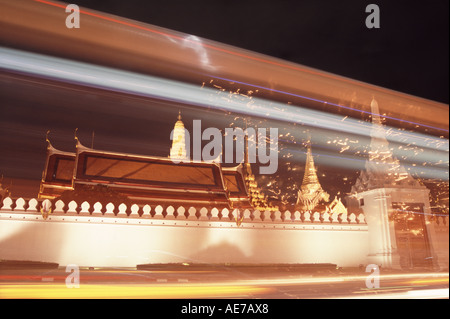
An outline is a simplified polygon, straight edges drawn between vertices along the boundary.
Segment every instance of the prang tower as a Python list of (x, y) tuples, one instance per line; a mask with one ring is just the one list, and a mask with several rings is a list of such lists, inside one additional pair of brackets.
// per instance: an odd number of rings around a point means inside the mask
[(438, 259), (433, 250), (428, 220), (431, 215), (429, 196), (429, 190), (412, 177), (409, 173), (394, 156), (387, 140), (387, 134), (381, 118), (377, 101), (373, 98), (371, 102), (372, 125), (370, 134), (371, 138), (369, 156), (365, 164), (365, 169), (361, 171), (359, 176), (351, 190), (351, 195), (346, 199), (350, 210), (360, 210), (364, 212), (369, 229), (369, 247), (368, 262), (387, 268), (407, 269), (420, 268), (438, 268)]

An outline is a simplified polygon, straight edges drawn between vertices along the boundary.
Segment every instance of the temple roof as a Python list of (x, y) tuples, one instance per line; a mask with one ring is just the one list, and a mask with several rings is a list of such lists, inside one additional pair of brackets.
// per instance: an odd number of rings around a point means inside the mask
[(105, 151), (101, 151), (85, 147), (78, 140), (77, 147), (77, 155), (80, 159), (77, 162), (77, 178), (84, 177), (139, 181), (147, 183), (151, 181), (158, 183), (166, 183), (190, 185), (195, 188), (204, 187), (217, 187), (222, 188), (222, 181), (214, 177), (213, 172), (220, 172), (220, 166), (215, 163), (209, 163), (198, 161), (192, 161), (180, 163), (174, 163), (170, 158), (164, 157), (139, 155), (135, 154)]
[(115, 192), (126, 196), (135, 203), (146, 202), (152, 202), (161, 204), (165, 202), (174, 204), (179, 203), (204, 206), (225, 207), (244, 207), (251, 208), (242, 172), (242, 165), (223, 169), (218, 163), (191, 160), (186, 162), (176, 163), (167, 157), (152, 156), (97, 150), (84, 146), (76, 137), (76, 153), (59, 151), (48, 143), (47, 162), (42, 179), (39, 198), (54, 198), (60, 196), (63, 191), (73, 191), (86, 186), (104, 185)]
[(75, 133), (76, 149), (75, 153), (60, 151), (52, 147), (47, 135), (46, 139), (48, 143), (47, 164), (44, 173), (39, 196), (47, 198), (57, 197), (64, 190), (75, 191), (81, 187), (92, 185), (104, 185), (134, 200), (161, 202), (197, 202), (202, 205), (225, 206), (232, 208), (251, 208), (263, 210), (273, 210), (278, 208), (270, 205), (267, 201), (267, 197), (260, 189), (252, 172), (248, 157), (248, 141), (246, 140), (245, 155), (244, 162), (234, 167), (222, 167), (220, 163), (212, 161), (197, 161), (186, 158), (180, 161), (179, 150), (185, 148), (185, 130), (180, 111), (174, 127), (172, 148), (169, 157), (152, 156), (99, 150), (87, 147), (82, 144)]

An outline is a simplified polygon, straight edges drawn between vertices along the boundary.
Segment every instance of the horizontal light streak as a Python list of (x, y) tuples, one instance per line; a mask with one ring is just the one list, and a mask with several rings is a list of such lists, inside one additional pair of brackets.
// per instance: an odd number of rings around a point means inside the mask
[[(0, 285), (0, 298), (99, 298), (162, 298), (166, 299), (185, 298), (224, 298), (229, 297), (262, 295), (276, 291), (276, 287), (283, 286), (314, 285), (323, 285), (336, 283), (355, 282), (365, 283), (368, 275), (342, 275), (338, 276), (308, 277), (298, 277), (294, 276), (243, 280), (231, 280), (227, 282), (162, 284), (89, 284), (80, 283), (80, 288), (68, 288), (62, 283), (10, 283)], [(448, 298), (448, 289), (425, 289), (423, 284), (448, 284), (448, 273), (408, 273), (404, 274), (389, 274), (380, 276), (380, 283), (382, 287), (384, 281), (400, 280), (410, 286), (390, 287), (386, 290), (380, 289), (369, 289), (363, 292), (358, 296), (347, 296), (342, 298)], [(389, 293), (394, 288), (400, 288), (404, 290), (397, 293)], [(421, 287), (415, 286), (420, 281)], [(404, 289), (412, 289), (407, 291)]]
[[(179, 41), (184, 44), (188, 43), (196, 48), (200, 47), (204, 50), (207, 49), (212, 51), (216, 51), (229, 56), (234, 56), (243, 59), (243, 64), (251, 60), (273, 66), (283, 69), (296, 71), (349, 84), (356, 87), (369, 88), (373, 91), (383, 93), (385, 89), (362, 82), (325, 72), (320, 71), (299, 65), (259, 54), (255, 54), (242, 49), (225, 46), (215, 42), (202, 40), (195, 36), (182, 34), (168, 30), (166, 30), (149, 25), (118, 17), (112, 15), (104, 14), (89, 10), (79, 9), (80, 13), (94, 18), (103, 20), (127, 27), (130, 27), (147, 33), (161, 36), (174, 42)], [(65, 9), (67, 5), (44, 0), (33, 0), (36, 2), (47, 5), (60, 8)], [(436, 128), (435, 129), (448, 132), (448, 129)], [(398, 95), (398, 92), (392, 91), (391, 94)], [(417, 123), (425, 127), (433, 127), (425, 125)], [(207, 56), (207, 51), (204, 51)]]
[[(342, 122), (342, 117), (332, 114), (256, 98), (250, 100), (230, 97), (228, 93), (213, 89), (165, 79), (73, 61), (14, 50), (6, 48), (0, 48), (0, 68), (11, 71), (34, 75), (39, 77), (54, 79), (68, 83), (73, 83), (142, 96), (167, 100), (237, 113), (289, 124), (297, 123), (320, 129), (359, 136), (367, 140), (371, 137), (372, 128), (371, 123), (348, 118)], [(390, 132), (387, 137), (388, 141), (404, 145), (411, 145), (415, 147), (423, 148), (430, 163), (448, 163), (448, 156), (449, 146), (448, 139), (444, 139), (387, 127)], [(439, 178), (448, 179), (448, 172), (433, 168), (421, 168), (421, 170), (430, 170), (423, 177)]]
[[(258, 284), (261, 285), (286, 285), (309, 284), (323, 284), (337, 282), (349, 282), (360, 281), (364, 283), (368, 275), (344, 275), (334, 276), (312, 277), (301, 277), (297, 278), (293, 277), (287, 278), (280, 278), (253, 280), (244, 280), (240, 281), (241, 284), (252, 285)], [(398, 274), (380, 275), (380, 281), (387, 280), (404, 280), (408, 279), (421, 278), (421, 280), (427, 280), (426, 278), (445, 280), (448, 282), (449, 273), (407, 273), (405, 274)]]
[(359, 296), (342, 297), (338, 299), (449, 299), (449, 288), (446, 289), (418, 289), (403, 291), (387, 293), (381, 293), (363, 294)]
[[(314, 150), (313, 154), (315, 163), (319, 165), (324, 165), (330, 167), (340, 167), (342, 168), (356, 170), (365, 168), (366, 158), (361, 156), (349, 155), (332, 155), (334, 153)], [(419, 165), (415, 166), (414, 165), (402, 162), (400, 164), (408, 173), (421, 178), (428, 178), (448, 181), (449, 177), (448, 162), (446, 168), (434, 167), (430, 164), (431, 167)], [(288, 151), (292, 154), (291, 161), (297, 161), (301, 162), (304, 161), (306, 154), (303, 150), (301, 151), (294, 149), (289, 149), (289, 148), (284, 151)], [(396, 164), (385, 164), (388, 166), (396, 167)], [(385, 172), (389, 174), (389, 171)]]
[(241, 285), (192, 285), (188, 286), (182, 285), (164, 285), (158, 284), (150, 286), (135, 284), (137, 285), (121, 284), (117, 285), (97, 284), (84, 284), (80, 283), (80, 288), (68, 288), (63, 284), (14, 284), (0, 285), (0, 298), (9, 299), (22, 299), (26, 298), (37, 299), (70, 299), (87, 298), (96, 299), (139, 298), (154, 299), (221, 298), (262, 294), (270, 292), (271, 288)]
[[(343, 105), (341, 105), (331, 102), (313, 98), (306, 96), (279, 90), (257, 85), (235, 80), (216, 76), (208, 75), (212, 78), (230, 82), (235, 83), (246, 85), (255, 88), (261, 89), (272, 92), (281, 93), (281, 94), (301, 98), (307, 100), (325, 104), (336, 107), (353, 111), (357, 111), (358, 113), (362, 113), (371, 115), (372, 113), (368, 111), (357, 109)], [(436, 127), (415, 122), (405, 120), (380, 114), (375, 114), (385, 118), (401, 122), (403, 122), (420, 126), (435, 129), (441, 131), (448, 132), (448, 130), (443, 129)]]

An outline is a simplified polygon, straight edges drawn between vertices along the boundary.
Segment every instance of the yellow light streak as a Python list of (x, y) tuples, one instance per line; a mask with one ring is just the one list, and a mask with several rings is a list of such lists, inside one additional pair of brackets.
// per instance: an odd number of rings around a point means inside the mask
[(133, 298), (160, 299), (208, 298), (221, 298), (261, 294), (271, 292), (270, 288), (242, 285), (194, 285), (190, 286), (170, 285), (155, 285), (149, 286), (139, 285), (116, 285), (94, 284), (81, 284), (79, 288), (69, 288), (62, 284), (40, 284), (9, 284), (0, 286), (0, 298), (7, 299), (115, 299), (124, 298), (129, 299)]
[(441, 278), (443, 279), (437, 278), (427, 279), (419, 280), (415, 280), (408, 282), (411, 284), (415, 284), (413, 285), (420, 284), (438, 284), (443, 283), (441, 284), (449, 283), (449, 279), (448, 277), (446, 278)]
[[(67, 288), (64, 284), (52, 283), (17, 283), (0, 285), (0, 298), (57, 299), (69, 299), (84, 298), (99, 299), (136, 298), (159, 299), (204, 298), (231, 298), (246, 297), (265, 294), (276, 291), (276, 287), (298, 285), (323, 285), (342, 282), (364, 282), (367, 275), (341, 275), (337, 276), (308, 277), (304, 276), (290, 276), (286, 278), (279, 277), (259, 279), (237, 280), (226, 282), (202, 283), (192, 283), (182, 284), (178, 283), (164, 284), (80, 284), (80, 288)], [(384, 280), (401, 280), (401, 284), (407, 284), (411, 286), (383, 287), (386, 289), (365, 290), (364, 298), (375, 293), (377, 294), (368, 298), (378, 298), (382, 296), (389, 298), (414, 298), (419, 297), (420, 293), (409, 295), (403, 289), (418, 291), (419, 286), (423, 291), (424, 297), (431, 298), (437, 294), (426, 295), (426, 291), (433, 292), (429, 289), (425, 289), (424, 284), (448, 284), (449, 278), (448, 273), (409, 273), (407, 274), (386, 274), (379, 277), (382, 286)], [(351, 298), (360, 298), (355, 296), (347, 296)], [(438, 295), (442, 296), (443, 289)]]

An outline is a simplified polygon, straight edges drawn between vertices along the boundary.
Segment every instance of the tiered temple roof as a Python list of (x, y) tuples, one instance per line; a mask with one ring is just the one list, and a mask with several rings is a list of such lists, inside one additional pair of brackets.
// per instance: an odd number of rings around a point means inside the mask
[[(118, 201), (135, 203), (182, 204), (200, 207), (235, 208), (267, 210), (277, 209), (267, 204), (267, 198), (260, 190), (252, 173), (250, 164), (246, 161), (234, 167), (222, 167), (219, 163), (188, 160), (186, 156), (186, 150), (184, 138), (184, 125), (179, 114), (174, 131), (173, 142), (169, 157), (146, 156), (142, 155), (104, 151), (86, 147), (76, 137), (76, 152), (64, 152), (53, 147), (48, 138), (47, 157), (39, 192), (39, 198), (48, 199), (64, 198), (66, 200)], [(173, 161), (181, 159), (181, 162)]]
[[(80, 194), (95, 196), (105, 195), (109, 200), (120, 195), (122, 202), (125, 197), (132, 203), (146, 203), (173, 204), (180, 203), (208, 207), (230, 207), (228, 191), (225, 187), (221, 168), (218, 164), (212, 163), (190, 161), (176, 164), (170, 158), (101, 151), (85, 147), (77, 140), (76, 153), (70, 153), (58, 151), (49, 144), (47, 151), (47, 163), (44, 171), (39, 194), (39, 198), (48, 198), (52, 199), (64, 196), (74, 199)], [(235, 179), (240, 178), (237, 173)]]

